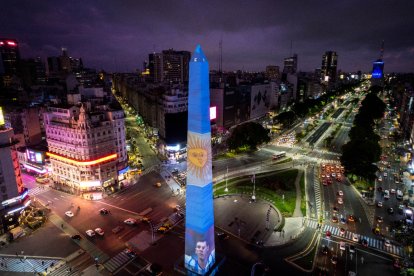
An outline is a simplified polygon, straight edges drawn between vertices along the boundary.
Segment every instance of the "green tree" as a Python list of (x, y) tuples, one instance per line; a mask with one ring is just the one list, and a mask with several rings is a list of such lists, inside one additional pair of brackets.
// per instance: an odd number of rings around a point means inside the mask
[(247, 146), (251, 149), (256, 149), (257, 145), (262, 143), (266, 143), (270, 141), (269, 131), (260, 124), (253, 122), (248, 122), (243, 124), (236, 126), (231, 133), (229, 138), (227, 140), (227, 145), (230, 150), (235, 150), (241, 147)]
[(283, 125), (283, 127), (287, 127), (293, 124), (296, 119), (296, 115), (295, 112), (291, 111), (287, 111), (279, 114), (274, 118), (274, 122), (277, 123), (279, 123)]

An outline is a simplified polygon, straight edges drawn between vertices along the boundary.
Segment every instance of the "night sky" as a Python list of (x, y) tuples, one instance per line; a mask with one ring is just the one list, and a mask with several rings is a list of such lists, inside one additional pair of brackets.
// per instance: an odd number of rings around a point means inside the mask
[(71, 57), (82, 57), (85, 66), (110, 71), (131, 71), (142, 68), (143, 61), (148, 59), (148, 53), (170, 48), (193, 51), (197, 43), (201, 44), (210, 62), (210, 69), (218, 69), (219, 41), (223, 39), (223, 70), (264, 70), (266, 65), (278, 65), (282, 67), (283, 58), (290, 56), (290, 45), (293, 40), (293, 53), (298, 53), (298, 66), (300, 70), (311, 71), (320, 67), (322, 54), (327, 50), (335, 50), (339, 55), (338, 68), (345, 71), (371, 71), (372, 61), (378, 58), (381, 41), (385, 39), (385, 72), (412, 72), (414, 67), (414, 0), (387, 1), (346, 0), (328, 1), (308, 0), (266, 1), (256, 0), (240, 1), (218, 0), (174, 0), (157, 1), (121, 0), (85, 0), (81, 1), (63, 0), (33, 1), (2, 1), (0, 8), (0, 37), (15, 38), (20, 42), (20, 51), (23, 58), (55, 56), (59, 55), (61, 47), (66, 47)]

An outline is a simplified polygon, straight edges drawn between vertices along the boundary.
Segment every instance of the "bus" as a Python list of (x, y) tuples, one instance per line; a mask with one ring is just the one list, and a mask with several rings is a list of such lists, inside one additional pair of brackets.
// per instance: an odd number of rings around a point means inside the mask
[(278, 152), (280, 153), (273, 154), (272, 158), (273, 160), (277, 160), (281, 158), (286, 157), (286, 152), (282, 151), (284, 152)]

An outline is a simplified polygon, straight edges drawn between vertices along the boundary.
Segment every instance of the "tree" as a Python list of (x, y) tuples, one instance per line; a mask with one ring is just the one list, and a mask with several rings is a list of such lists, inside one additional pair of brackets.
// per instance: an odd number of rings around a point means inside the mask
[(236, 126), (231, 133), (229, 138), (227, 140), (227, 145), (230, 150), (235, 150), (243, 146), (247, 146), (251, 149), (256, 149), (257, 145), (262, 143), (266, 143), (270, 141), (269, 131), (260, 124), (253, 122), (248, 122), (243, 124)]
[(274, 122), (281, 123), (284, 127), (288, 127), (288, 126), (292, 125), (296, 118), (296, 116), (295, 112), (291, 111), (287, 111), (279, 114), (274, 118)]
[(374, 119), (379, 119), (383, 117), (385, 110), (386, 106), (384, 102), (375, 94), (373, 93), (369, 93), (361, 103), (361, 107), (360, 111), (361, 111), (370, 116)]

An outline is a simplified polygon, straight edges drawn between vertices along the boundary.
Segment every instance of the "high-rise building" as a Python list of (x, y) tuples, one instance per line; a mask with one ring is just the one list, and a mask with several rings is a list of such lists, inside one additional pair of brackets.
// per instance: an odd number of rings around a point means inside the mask
[(212, 162), (211, 139), (209, 85), (209, 73), (208, 62), (199, 45), (198, 45), (191, 59), (190, 66), (189, 96), (188, 111), (187, 168), (186, 211), (185, 253), (184, 262), (187, 271), (187, 275), (214, 275), (211, 271), (214, 267), (216, 256), (215, 252), (213, 190), (212, 175)]
[(52, 176), (57, 185), (67, 190), (78, 193), (85, 193), (95, 190), (108, 190), (114, 188), (125, 177), (119, 173), (127, 167), (127, 159), (125, 135), (124, 114), (123, 109), (115, 110), (106, 105), (96, 106), (93, 110), (90, 101), (79, 106), (75, 105), (70, 107), (60, 106), (51, 106), (45, 116), (44, 120), (49, 151), (47, 154), (50, 158), (51, 165), (53, 172)]
[(188, 81), (189, 69), (189, 64), (191, 53), (187, 51), (175, 51), (172, 49), (168, 49), (170, 50), (165, 50), (160, 53), (155, 53), (149, 54), (149, 64), (150, 78), (153, 82), (157, 83), (162, 82), (166, 82), (183, 83)]
[(297, 54), (295, 54), (291, 57), (290, 57), (284, 59), (284, 64), (283, 73), (287, 73), (294, 74), (297, 72)]
[(373, 67), (371, 79), (371, 85), (383, 86), (384, 84), (384, 63), (383, 59), (384, 45), (384, 41), (382, 41), (379, 59), (373, 62)]
[(266, 66), (266, 78), (269, 80), (276, 80), (280, 79), (280, 77), (279, 66), (269, 65), (270, 66)]
[(337, 78), (337, 61), (338, 57), (336, 52), (332, 51), (326, 51), (322, 58), (321, 77), (321, 81), (327, 84), (333, 84), (336, 82)]
[(9, 128), (13, 128), (14, 132), (14, 138), (19, 141), (18, 147), (23, 146), (36, 145), (42, 141), (42, 132), (40, 123), (39, 112), (39, 107), (33, 107), (17, 108), (11, 111), (7, 111), (4, 116), (5, 118), (5, 126)]
[(17, 74), (18, 64), (20, 60), (20, 56), (18, 42), (14, 39), (0, 38), (0, 77), (2, 77), (2, 81), (4, 86), (8, 86), (11, 84), (12, 76)]

